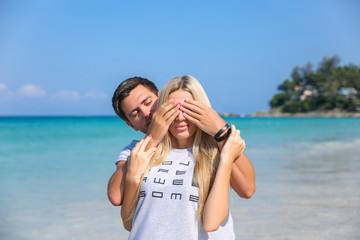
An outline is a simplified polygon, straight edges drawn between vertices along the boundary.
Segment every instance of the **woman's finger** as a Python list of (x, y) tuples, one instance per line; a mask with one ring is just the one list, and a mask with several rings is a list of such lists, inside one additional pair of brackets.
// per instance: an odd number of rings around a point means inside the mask
[(148, 150), (147, 152), (146, 150), (146, 158), (149, 158), (150, 159), (154, 154), (157, 149), (157, 146), (153, 147), (149, 149)]
[(138, 152), (138, 151), (140, 148), (144, 140), (145, 139), (143, 139), (139, 141), (131, 151), (132, 152)]
[(144, 152), (145, 148), (148, 144), (152, 137), (151, 133), (150, 135), (146, 136), (146, 137), (140, 141), (143, 141), (139, 149), (139, 151)]
[(240, 137), (238, 138), (241, 139), (240, 134), (240, 130), (236, 130), (236, 136)]
[(232, 137), (230, 138), (234, 138), (235, 135), (236, 137), (236, 130), (237, 132), (235, 125), (233, 124), (231, 124), (231, 132), (229, 138)]

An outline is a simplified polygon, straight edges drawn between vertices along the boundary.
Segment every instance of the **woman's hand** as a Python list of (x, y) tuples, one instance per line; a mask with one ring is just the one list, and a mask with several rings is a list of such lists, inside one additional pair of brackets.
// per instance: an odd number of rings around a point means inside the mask
[(231, 133), (225, 143), (221, 152), (220, 156), (221, 162), (225, 161), (229, 161), (233, 162), (233, 160), (238, 158), (243, 152), (245, 148), (245, 140), (243, 140), (240, 136), (240, 130), (236, 129), (234, 124), (232, 124), (231, 127)]
[(127, 174), (132, 177), (133, 180), (140, 180), (146, 169), (150, 160), (154, 154), (157, 148), (157, 146), (151, 148), (145, 151), (145, 149), (152, 137), (153, 136), (149, 135), (136, 144), (132, 151), (131, 152), (130, 158), (128, 161), (128, 170)]
[(141, 182), (141, 178), (145, 171), (151, 158), (154, 154), (156, 147), (153, 147), (145, 151), (145, 148), (148, 144), (151, 138), (151, 135), (149, 135), (136, 144), (131, 153), (130, 158), (127, 162), (128, 168), (126, 175), (126, 181), (124, 189), (123, 200), (121, 210), (121, 215), (125, 229), (131, 232), (134, 204), (137, 205), (137, 191), (140, 186)]

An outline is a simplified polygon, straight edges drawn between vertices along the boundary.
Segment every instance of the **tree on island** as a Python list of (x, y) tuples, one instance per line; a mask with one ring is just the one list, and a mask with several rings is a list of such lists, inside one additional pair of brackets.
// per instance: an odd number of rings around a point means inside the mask
[(324, 57), (315, 72), (311, 63), (306, 64), (306, 66), (300, 68), (297, 66), (292, 70), (291, 78), (285, 80), (278, 87), (279, 93), (274, 96), (270, 102), (271, 108), (280, 108), (282, 112), (296, 113), (299, 112), (306, 112), (318, 110), (327, 110), (338, 109), (350, 112), (360, 111), (360, 68), (355, 65), (351, 64), (347, 66), (339, 66), (340, 60), (338, 55), (330, 58)]

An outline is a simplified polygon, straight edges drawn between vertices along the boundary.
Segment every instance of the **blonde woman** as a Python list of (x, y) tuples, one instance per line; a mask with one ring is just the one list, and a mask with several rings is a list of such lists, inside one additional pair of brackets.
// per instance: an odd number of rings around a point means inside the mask
[[(167, 134), (158, 146), (145, 150), (152, 136), (147, 137), (138, 143), (132, 151), (128, 164), (121, 216), (126, 229), (130, 231), (129, 239), (235, 239), (233, 229), (226, 228), (222, 231), (215, 231), (227, 220), (229, 213), (229, 187), (231, 170), (234, 159), (241, 155), (246, 145), (234, 125), (230, 127), (225, 126), (220, 132), (218, 137), (228, 137), (221, 154), (214, 138), (204, 132), (194, 124), (188, 121), (179, 107), (175, 121), (169, 126)], [(166, 84), (160, 93), (158, 106), (171, 99), (180, 104), (186, 99), (195, 100), (210, 107), (210, 103), (205, 92), (199, 82), (191, 76), (187, 75), (181, 77), (175, 77)], [(213, 230), (218, 235), (212, 236)]]

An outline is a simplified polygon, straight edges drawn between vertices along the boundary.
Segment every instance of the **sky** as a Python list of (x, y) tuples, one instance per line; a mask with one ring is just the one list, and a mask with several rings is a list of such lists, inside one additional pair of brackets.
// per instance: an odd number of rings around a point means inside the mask
[(360, 2), (355, 0), (342, 0), (244, 1), (240, 0), (206, 1), (156, 1), (125, 1), (17, 0), (0, 2), (0, 116), (27, 115), (115, 115), (111, 105), (111, 96), (120, 82), (130, 77), (139, 76), (150, 79), (161, 89), (171, 78), (188, 74), (198, 79), (207, 93), (213, 108), (220, 113), (230, 112), (240, 114), (248, 114), (270, 108), (269, 102), (277, 91), (277, 86), (290, 76), (294, 66), (304, 66), (310, 62), (316, 68), (324, 57), (340, 56), (340, 65), (354, 64), (360, 67)]

